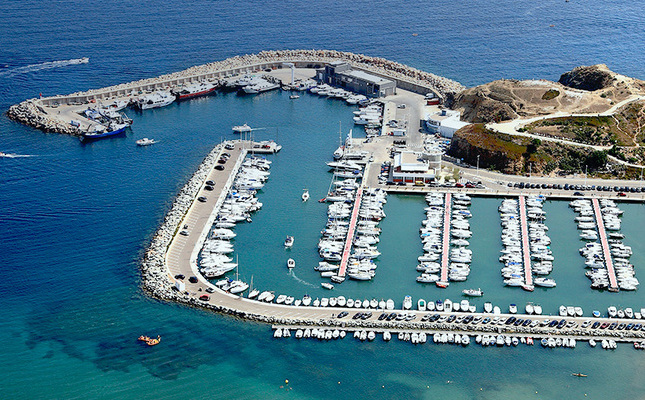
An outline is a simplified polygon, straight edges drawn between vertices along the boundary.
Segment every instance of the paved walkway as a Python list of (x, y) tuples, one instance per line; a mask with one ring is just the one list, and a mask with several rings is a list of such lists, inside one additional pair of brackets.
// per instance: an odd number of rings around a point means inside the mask
[(351, 250), (357, 221), (360, 208), (363, 189), (362, 184), (358, 189), (356, 195), (349, 226), (347, 234), (338, 275), (344, 277), (346, 273), (347, 264)]
[(509, 121), (498, 123), (490, 123), (486, 124), (486, 128), (505, 134), (535, 138), (542, 140), (582, 147), (591, 148), (598, 150), (605, 150), (611, 148), (611, 146), (598, 146), (582, 143), (575, 142), (570, 140), (555, 138), (547, 136), (537, 135), (524, 132), (519, 132), (518, 129), (534, 122), (548, 119), (552, 119), (566, 117), (587, 117), (610, 116), (616, 113), (618, 109), (630, 103), (645, 99), (645, 96), (633, 95), (628, 98), (616, 104), (604, 112), (600, 113), (584, 113), (577, 114), (558, 112), (544, 116), (523, 119), (521, 118)]
[(441, 283), (448, 283), (448, 273), (449, 261), (450, 241), (451, 209), (451, 194), (447, 192), (445, 196), (444, 211), (444, 221), (443, 225), (442, 246), (441, 273)]
[(604, 222), (600, 208), (598, 199), (592, 199), (592, 202), (596, 219), (600, 240), (602, 246), (604, 259), (607, 270), (610, 283), (609, 291), (618, 291), (619, 289), (615, 272), (612, 258), (607, 239), (606, 231), (604, 226)]
[(533, 282), (531, 270), (531, 260), (529, 242), (526, 209), (526, 196), (519, 196), (519, 212), (521, 229), (522, 241), (522, 249), (524, 269), (525, 280), (525, 284), (529, 286), (533, 286)]

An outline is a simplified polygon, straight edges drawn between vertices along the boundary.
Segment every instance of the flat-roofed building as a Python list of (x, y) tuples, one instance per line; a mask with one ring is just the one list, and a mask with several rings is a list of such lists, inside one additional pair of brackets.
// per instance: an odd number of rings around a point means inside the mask
[(432, 163), (422, 157), (418, 154), (410, 151), (401, 151), (403, 152), (395, 153), (392, 168), (391, 178), (392, 182), (397, 183), (402, 182), (406, 183), (421, 184), (430, 183), (434, 181), (436, 176), (436, 170)]
[(425, 119), (425, 130), (431, 133), (438, 133), (442, 136), (448, 138), (453, 138), (454, 132), (463, 127), (469, 125), (469, 123), (460, 121), (460, 114), (458, 111), (448, 110), (444, 109), (434, 114), (427, 115)]
[(371, 97), (383, 97), (396, 94), (396, 82), (364, 71), (352, 69), (348, 63), (339, 61), (325, 66), (324, 70), (319, 70), (317, 75), (318, 79), (324, 83), (334, 86), (344, 88), (353, 92)]

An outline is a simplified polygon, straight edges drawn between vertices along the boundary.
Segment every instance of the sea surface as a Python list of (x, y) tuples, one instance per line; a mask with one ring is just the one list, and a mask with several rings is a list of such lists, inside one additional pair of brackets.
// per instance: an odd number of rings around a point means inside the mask
[[(292, 295), (323, 296), (319, 276), (311, 268), (317, 261), (316, 244), (325, 221), (325, 206), (314, 201), (325, 195), (331, 178), (324, 164), (338, 144), (340, 122), (344, 135), (351, 125), (351, 106), (305, 94), (294, 102), (286, 93), (274, 92), (248, 98), (226, 93), (140, 113), (128, 111), (135, 122), (128, 136), (83, 145), (73, 137), (44, 133), (0, 117), (0, 151), (32, 156), (0, 159), (0, 309), (0, 389), (6, 399), (272, 398), (277, 399), (404, 398), (499, 399), (548, 398), (643, 398), (645, 360), (627, 344), (610, 353), (580, 343), (576, 349), (454, 347), (390, 342), (359, 343), (350, 338), (332, 342), (274, 340), (269, 327), (150, 299), (141, 293), (138, 265), (149, 240), (180, 189), (210, 149), (222, 140), (234, 138), (230, 126), (243, 123), (267, 129), (257, 132), (258, 138), (277, 139), (285, 148), (273, 160), (271, 178), (259, 197), (264, 206), (249, 224), (239, 225), (235, 245), (241, 276), (258, 287)], [(501, 78), (557, 80), (560, 74), (578, 65), (604, 63), (617, 72), (645, 80), (645, 13), (640, 2), (586, 0), (500, 1), (336, 1), (316, 2), (216, 1), (166, 2), (134, 1), (28, 1), (0, 0), (0, 111), (26, 98), (68, 93), (149, 77), (232, 56), (269, 49), (327, 48), (384, 57), (460, 81), (470, 86)], [(503, 287), (499, 271), (500, 229), (497, 199), (475, 199), (472, 210), (474, 264), (468, 281), (443, 290), (415, 283), (415, 262), (422, 249), (418, 234), (425, 204), (421, 196), (389, 196), (383, 222), (377, 276), (373, 282), (346, 282), (335, 289), (336, 296), (390, 298), (400, 304), (404, 296), (458, 299), (462, 288), (481, 287), (487, 300), (506, 308), (511, 303), (537, 302), (553, 314), (560, 304), (581, 305), (586, 313), (612, 305), (640, 308), (645, 305), (644, 292), (611, 294), (592, 291), (584, 274), (573, 213), (563, 201), (546, 203), (558, 288), (527, 293)], [(645, 280), (644, 205), (622, 203), (625, 243), (633, 247), (638, 278)], [(135, 340), (140, 334), (162, 335), (161, 345), (148, 349)], [(134, 142), (141, 137), (154, 137), (160, 144), (138, 149)], [(296, 236), (295, 246), (288, 254), (281, 244), (287, 234)], [(289, 256), (299, 264), (291, 276), (284, 267)], [(313, 200), (303, 205), (299, 197), (307, 187)], [(89, 57), (90, 63), (78, 65), (68, 60)], [(571, 372), (586, 372), (588, 379), (572, 378)]]

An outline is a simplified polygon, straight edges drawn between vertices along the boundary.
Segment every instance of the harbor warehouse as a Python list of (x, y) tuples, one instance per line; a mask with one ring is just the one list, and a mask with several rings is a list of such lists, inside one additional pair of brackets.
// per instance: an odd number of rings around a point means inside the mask
[(345, 88), (353, 92), (365, 95), (371, 97), (383, 97), (395, 94), (396, 88), (396, 82), (382, 77), (358, 70), (353, 70), (347, 62), (334, 62), (328, 65), (322, 70), (318, 71), (318, 79), (329, 85)]

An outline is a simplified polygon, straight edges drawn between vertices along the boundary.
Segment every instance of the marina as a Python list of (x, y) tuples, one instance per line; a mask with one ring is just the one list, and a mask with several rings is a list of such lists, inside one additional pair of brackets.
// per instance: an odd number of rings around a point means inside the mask
[[(398, 336), (400, 332), (406, 333), (416, 333), (416, 342), (421, 332), (427, 337), (446, 331), (479, 343), (488, 343), (480, 337), (486, 332), (492, 332), (496, 342), (498, 336), (503, 335), (502, 340), (516, 336), (524, 341), (536, 339), (547, 338), (546, 347), (551, 347), (550, 339), (583, 340), (638, 342), (645, 337), (641, 324), (618, 319), (577, 316), (554, 317), (547, 314), (536, 316), (518, 313), (511, 304), (511, 314), (500, 313), (500, 307), (495, 307), (492, 314), (476, 310), (476, 306), (465, 306), (460, 312), (451, 309), (428, 311), (412, 310), (410, 306), (403, 305), (404, 313), (397, 312), (395, 303), (391, 300), (353, 300), (344, 296), (311, 298), (307, 295), (301, 299), (286, 295), (275, 296), (261, 295), (263, 301), (249, 299), (224, 292), (201, 276), (197, 270), (195, 255), (206, 237), (217, 213), (217, 208), (230, 189), (232, 180), (243, 163), (244, 156), (254, 145), (236, 142), (231, 153), (232, 160), (237, 158), (235, 165), (226, 172), (212, 169), (210, 175), (203, 175), (201, 179), (226, 182), (220, 188), (212, 191), (214, 210), (191, 207), (182, 221), (186, 221), (191, 229), (202, 234), (176, 235), (168, 249), (167, 259), (170, 277), (196, 275), (195, 282), (184, 283), (186, 292), (172, 295), (157, 293), (163, 298), (172, 298), (178, 301), (252, 319), (277, 324), (282, 329), (298, 330), (304, 324), (309, 327), (334, 327), (348, 334), (355, 331), (389, 332), (385, 337)], [(444, 233), (450, 233), (444, 228), (450, 225), (451, 195), (446, 195), (443, 200), (446, 206), (443, 211)], [(460, 304), (447, 300), (430, 303)], [(211, 293), (205, 301), (202, 295), (196, 297), (200, 293)], [(359, 201), (355, 201), (352, 211), (358, 210)], [(218, 154), (224, 151), (223, 145), (214, 151)], [(525, 273), (531, 275), (529, 260)], [(345, 246), (352, 241), (347, 236)], [(380, 310), (380, 316), (371, 314)], [(214, 156), (210, 160), (216, 160), (220, 156)], [(270, 303), (274, 299), (281, 304)], [(522, 197), (515, 199), (520, 204)]]
[[(302, 3), (273, 7), (262, 1), (162, 3), (147, 7), (129, 1), (102, 6), (61, 1), (46, 6), (31, 0), (6, 5), (3, 16), (5, 58), (0, 66), (2, 117), (0, 216), (3, 261), (2, 306), (11, 312), (3, 319), (0, 385), (8, 398), (140, 398), (293, 399), (474, 399), (641, 398), (644, 388), (639, 363), (645, 296), (638, 284), (645, 256), (641, 239), (645, 218), (640, 171), (614, 163), (599, 173), (582, 142), (598, 144), (627, 165), (642, 163), (642, 136), (623, 117), (636, 121), (641, 101), (632, 103), (634, 113), (603, 117), (589, 130), (572, 123), (552, 161), (542, 156), (557, 143), (550, 135), (560, 129), (549, 125), (531, 150), (509, 169), (489, 170), (490, 160), (503, 160), (475, 145), (455, 158), (443, 157), (437, 180), (388, 185), (391, 173), (404, 179), (392, 151), (448, 150), (452, 144), (416, 130), (429, 113), (419, 105), (431, 89), (454, 104), (467, 104), (460, 120), (500, 116), (499, 130), (509, 129), (514, 144), (533, 140), (532, 131), (514, 132), (506, 117), (530, 118), (536, 103), (557, 112), (585, 92), (554, 82), (573, 67), (602, 62), (619, 75), (584, 113), (604, 113), (600, 106), (621, 103), (636, 78), (643, 78), (642, 6), (638, 3), (550, 2), (479, 3), (437, 2), (422, 6), (387, 2), (360, 8), (354, 3)], [(363, 184), (362, 202), (344, 282), (336, 283), (340, 261), (324, 261), (317, 250), (324, 230), (339, 235), (348, 226), (354, 201), (335, 208), (347, 217), (328, 227), (331, 202), (317, 202), (328, 195), (332, 173), (325, 167), (338, 145), (339, 120), (345, 134), (353, 129), (351, 152), (374, 156), (363, 179), (336, 177), (343, 189)], [(499, 205), (525, 195), (534, 292), (506, 286), (500, 274), (503, 244)], [(341, 98), (312, 92), (317, 70), (338, 61), (350, 63), (355, 71), (397, 81), (396, 94), (367, 101), (349, 87), (327, 82)], [(251, 140), (241, 164), (257, 155), (271, 162), (268, 177), (254, 195), (234, 198), (243, 167), (222, 190), (239, 157), (240, 140)], [(424, 274), (440, 276), (444, 194), (451, 193), (451, 232), (467, 222), (472, 238), (450, 238), (448, 288), (415, 281)], [(171, 242), (177, 256), (181, 239), (188, 250), (202, 232), (184, 218), (195, 220), (212, 213), (219, 194), (224, 198), (195, 257), (195, 269), (180, 267), (177, 274), (169, 272), (164, 257)], [(78, 141), (91, 124), (107, 126), (91, 111), (123, 113), (134, 123), (117, 134)], [(619, 292), (609, 292), (609, 279), (597, 226), (591, 198), (598, 198)], [(419, 230), (428, 216), (426, 194), (442, 198), (437, 243)], [(257, 93), (223, 86), (246, 76), (279, 79), (283, 86)], [(130, 100), (165, 91), (176, 98), (165, 106), (139, 110)], [(388, 192), (379, 224), (360, 217), (382, 200), (368, 194), (378, 189)], [(238, 223), (217, 219), (222, 213), (258, 204)], [(350, 260), (363, 244), (381, 253), (370, 263)], [(219, 282), (243, 281), (249, 288), (236, 294), (217, 290)], [(494, 96), (497, 87), (517, 87), (524, 78), (532, 99), (513, 89), (507, 96)], [(540, 327), (539, 322), (574, 318), (577, 328)], [(543, 219), (531, 218), (532, 196), (543, 195)], [(535, 328), (505, 323), (510, 318), (540, 320)], [(375, 271), (371, 280), (351, 280), (350, 271)], [(567, 205), (580, 198), (589, 201), (583, 215)], [(570, 145), (579, 147), (581, 155), (557, 156)], [(557, 281), (557, 287), (538, 286), (538, 277)], [(551, 88), (561, 93), (552, 100), (540, 99)], [(473, 198), (463, 210), (455, 195)], [(417, 261), (425, 253), (439, 255), (436, 261)], [(275, 143), (274, 151), (261, 154), (265, 141)], [(246, 125), (253, 131), (237, 134), (231, 127)], [(546, 253), (551, 250), (553, 261), (532, 258)], [(459, 209), (473, 213), (469, 219), (458, 218)], [(137, 146), (143, 138), (154, 139), (154, 145)], [(586, 319), (601, 325), (582, 329)], [(502, 109), (487, 106), (501, 102), (511, 105)]]

